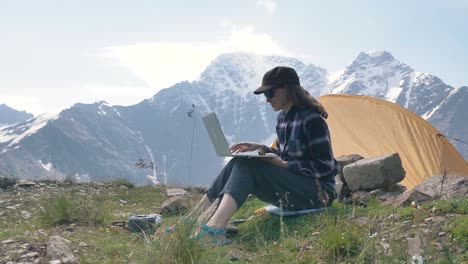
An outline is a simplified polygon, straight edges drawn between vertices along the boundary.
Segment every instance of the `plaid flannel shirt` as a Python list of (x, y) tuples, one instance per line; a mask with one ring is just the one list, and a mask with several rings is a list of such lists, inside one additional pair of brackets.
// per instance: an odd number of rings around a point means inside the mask
[(339, 166), (333, 155), (328, 127), (323, 117), (315, 111), (311, 109), (300, 109), (299, 107), (293, 106), (286, 115), (283, 110), (278, 114), (277, 121), (276, 131), (278, 139), (278, 150), (264, 145), (265, 152), (275, 153), (288, 163), (289, 169), (303, 174), (310, 177), (321, 178), (329, 176), (335, 176), (339, 170)]

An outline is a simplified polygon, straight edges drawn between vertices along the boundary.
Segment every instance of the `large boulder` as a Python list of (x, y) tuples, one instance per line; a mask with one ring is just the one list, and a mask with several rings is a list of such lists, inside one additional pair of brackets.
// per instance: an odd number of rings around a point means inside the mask
[(430, 196), (434, 199), (445, 198), (468, 198), (468, 176), (432, 176), (427, 179), (422, 183), (415, 187), (414, 190), (416, 190)]
[(348, 188), (352, 191), (382, 189), (388, 189), (405, 178), (405, 173), (398, 153), (394, 153), (392, 154), (359, 160), (351, 164), (347, 165), (343, 168), (343, 174)]
[(189, 200), (187, 196), (174, 196), (176, 197), (172, 197), (167, 200), (158, 208), (157, 213), (166, 216), (180, 215), (184, 213), (188, 210), (188, 208), (190, 205)]

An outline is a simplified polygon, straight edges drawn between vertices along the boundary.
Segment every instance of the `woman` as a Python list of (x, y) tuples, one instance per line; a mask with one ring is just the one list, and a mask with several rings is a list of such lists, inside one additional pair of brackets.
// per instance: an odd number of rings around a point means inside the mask
[(274, 149), (267, 146), (248, 142), (234, 144), (231, 148), (232, 153), (251, 151), (258, 151), (274, 157), (269, 159), (233, 158), (224, 168), (208, 189), (205, 196), (197, 207), (198, 211), (203, 211), (218, 197), (221, 201), (216, 211), (206, 224), (201, 227), (201, 232), (197, 235), (212, 243), (223, 243), (224, 239), (225, 227), (233, 215), (242, 205), (250, 193), (261, 200), (287, 209), (296, 210), (318, 208), (329, 206), (336, 197), (334, 187), (334, 177), (339, 169), (338, 164), (333, 156), (328, 128), (326, 123), (327, 113), (322, 105), (300, 86), (299, 78), (295, 70), (289, 67), (278, 66), (267, 72), (263, 77), (262, 86), (253, 92), (258, 95), (263, 93), (275, 111), (281, 111), (278, 115), (276, 128), (278, 149)]

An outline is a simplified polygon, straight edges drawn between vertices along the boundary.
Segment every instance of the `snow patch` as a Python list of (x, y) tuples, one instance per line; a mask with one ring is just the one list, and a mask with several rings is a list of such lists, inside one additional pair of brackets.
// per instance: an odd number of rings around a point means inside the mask
[(386, 100), (393, 102), (395, 102), (399, 95), (403, 89), (404, 88), (398, 87), (392, 87), (394, 88), (389, 88), (387, 93), (385, 97), (386, 97)]
[(404, 107), (408, 109), (409, 109), (409, 105), (411, 96), (412, 90), (417, 78), (421, 75), (420, 73), (413, 71), (410, 75), (410, 83), (408, 84), (408, 88), (405, 95), (405, 103)]
[(98, 114), (102, 116), (107, 116), (107, 113), (102, 109), (102, 105), (99, 105), (98, 109), (99, 108)]
[(50, 172), (53, 167), (52, 163), (48, 162), (50, 163), (45, 164), (41, 161), (43, 160), (39, 160), (39, 162), (41, 165), (45, 170)]
[(152, 172), (154, 173), (151, 175), (146, 175), (149, 180), (154, 184), (156, 185), (160, 184), (160, 182), (157, 176), (157, 173), (154, 159), (151, 148), (149, 146), (145, 145), (145, 148), (147, 152), (150, 157), (151, 161), (153, 165)]
[(112, 107), (112, 108), (116, 114), (120, 117), (122, 117), (118, 110)]
[(457, 88), (457, 89), (452, 90), (446, 98), (438, 105), (431, 110), (428, 111), (421, 116), (422, 118), (426, 120), (432, 116), (449, 98), (461, 88)]
[(348, 85), (356, 80), (355, 76), (354, 72), (350, 77), (343, 81), (341, 80), (338, 82), (343, 82), (340, 85), (333, 89), (331, 93), (333, 94), (337, 94), (342, 93), (344, 89), (346, 89)]
[(77, 183), (82, 183), (91, 182), (91, 180), (88, 173), (84, 174), (79, 174), (77, 173), (73, 176), (75, 176), (75, 179)]
[[(58, 114), (54, 114), (46, 113), (47, 114), (42, 114), (29, 120), (29, 122), (19, 127), (10, 127), (7, 129), (0, 130), (0, 143), (12, 141), (8, 146), (11, 146), (18, 143), (25, 138), (35, 133), (40, 129), (46, 125), (48, 121), (57, 119), (59, 116)], [(14, 133), (19, 130), (25, 132)]]
[(340, 76), (341, 77), (344, 74), (345, 70), (345, 69), (337, 71), (331, 73), (327, 76), (328, 80), (328, 84), (330, 84), (338, 80)]
[(382, 56), (385, 52), (386, 51), (370, 50), (365, 52), (364, 53), (372, 57), (378, 57)]

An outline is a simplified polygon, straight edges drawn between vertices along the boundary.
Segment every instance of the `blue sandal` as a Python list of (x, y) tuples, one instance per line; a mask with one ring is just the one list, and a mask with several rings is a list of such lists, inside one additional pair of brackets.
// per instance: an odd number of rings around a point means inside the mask
[(212, 245), (224, 245), (228, 244), (232, 242), (232, 240), (225, 238), (220, 238), (220, 236), (225, 235), (227, 230), (228, 229), (224, 228), (217, 229), (209, 226), (205, 224), (201, 226), (201, 228), (200, 232), (193, 237), (194, 240), (199, 240), (206, 236), (207, 234), (211, 236), (213, 238), (209, 243)]

